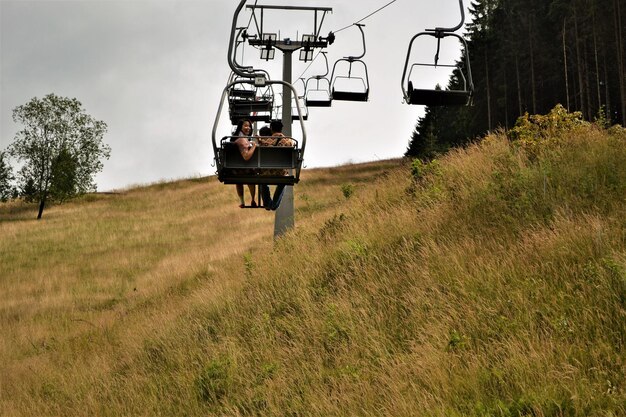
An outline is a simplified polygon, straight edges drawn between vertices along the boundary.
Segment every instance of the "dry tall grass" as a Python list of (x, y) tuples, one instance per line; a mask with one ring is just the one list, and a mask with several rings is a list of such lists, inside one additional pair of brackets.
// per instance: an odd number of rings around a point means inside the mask
[(0, 414), (10, 416), (225, 415), (380, 416), (626, 416), (626, 134), (617, 128), (611, 133), (583, 126), (532, 156), (499, 134), (413, 170), (397, 161), (308, 171), (294, 191), (297, 204), (297, 229), (271, 245), (272, 218), (265, 211), (237, 210), (233, 189), (205, 179), (153, 185), (112, 196), (92, 196), (74, 204), (52, 208), (40, 223), (11, 207), (0, 208), (0, 284), (4, 295), (0, 301)]

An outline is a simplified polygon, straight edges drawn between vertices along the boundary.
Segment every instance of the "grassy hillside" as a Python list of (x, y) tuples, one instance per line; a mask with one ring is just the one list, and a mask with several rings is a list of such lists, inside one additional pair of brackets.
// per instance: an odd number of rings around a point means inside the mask
[(297, 229), (272, 244), (273, 216), (262, 210), (239, 210), (234, 189), (204, 178), (132, 189), (116, 195), (93, 195), (71, 204), (51, 208), (38, 223), (32, 212), (18, 205), (0, 205), (0, 416), (236, 415), (370, 416), (626, 416), (626, 131), (619, 129), (604, 130), (591, 125), (541, 126), (532, 123), (514, 132), (514, 142), (499, 134), (427, 164), (391, 161), (307, 171), (295, 189)]

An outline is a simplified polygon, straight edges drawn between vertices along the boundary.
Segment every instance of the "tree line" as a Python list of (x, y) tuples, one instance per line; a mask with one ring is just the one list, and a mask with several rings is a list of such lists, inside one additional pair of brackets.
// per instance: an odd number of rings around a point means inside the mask
[[(560, 102), (568, 111), (580, 111), (585, 119), (606, 118), (608, 122), (626, 125), (626, 53), (625, 46), (626, 6), (622, 0), (479, 0), (471, 2), (470, 11), (473, 20), (466, 27), (469, 57), (474, 84), (473, 106), (458, 108), (427, 107), (424, 116), (419, 117), (405, 156), (429, 158), (454, 146), (462, 145), (490, 130), (512, 127), (519, 116), (525, 113), (544, 114)], [(450, 78), (448, 88), (453, 89), (459, 86), (461, 81), (457, 70)], [(462, 69), (464, 58), (457, 63)]]

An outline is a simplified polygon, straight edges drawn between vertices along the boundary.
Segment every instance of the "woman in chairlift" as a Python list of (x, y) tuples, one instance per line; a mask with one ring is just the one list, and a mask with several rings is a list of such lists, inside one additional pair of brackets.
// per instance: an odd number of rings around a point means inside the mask
[[(241, 153), (244, 160), (249, 160), (256, 149), (256, 143), (248, 140), (252, 133), (252, 122), (249, 120), (240, 120), (234, 133), (231, 141), (236, 143)], [(244, 193), (244, 189), (243, 184), (236, 184), (236, 191), (240, 201), (239, 208), (245, 208)], [(247, 184), (251, 197), (251, 207), (257, 207), (257, 204), (255, 200), (256, 194), (256, 187), (252, 184)]]

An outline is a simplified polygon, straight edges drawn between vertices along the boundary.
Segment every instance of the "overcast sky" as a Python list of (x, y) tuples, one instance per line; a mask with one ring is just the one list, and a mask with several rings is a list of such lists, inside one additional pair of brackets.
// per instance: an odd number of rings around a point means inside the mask
[[(227, 56), (230, 27), (238, 0), (70, 0), (0, 0), (0, 150), (5, 150), (21, 127), (12, 121), (12, 110), (17, 106), (50, 93), (79, 99), (88, 113), (109, 125), (104, 141), (112, 147), (112, 155), (97, 178), (98, 190), (103, 191), (159, 181), (214, 174), (211, 132), (222, 92), (230, 73)], [(361, 162), (403, 156), (418, 117), (423, 115), (424, 107), (402, 104), (401, 78), (410, 38), (416, 33), (435, 26), (455, 26), (460, 18), (457, 0), (398, 0), (364, 21), (367, 49), (365, 57), (370, 83), (370, 99), (368, 103), (334, 102), (332, 108), (310, 108), (307, 130), (306, 167), (332, 166), (350, 162)], [(300, 1), (258, 0), (258, 4), (332, 7), (334, 11), (325, 18), (322, 34), (340, 29), (363, 18), (386, 4), (391, 0), (304, 0)], [(313, 13), (266, 11), (266, 31), (280, 31), (280, 38), (294, 38), (313, 31)], [(361, 54), (362, 48), (359, 30), (354, 26), (337, 33), (337, 41), (327, 48), (330, 65), (343, 56)], [(274, 79), (281, 79), (282, 56), (278, 51), (274, 62), (259, 61), (257, 49), (247, 46), (238, 53), (240, 63), (266, 68)], [(436, 44), (415, 45), (412, 59), (433, 60)], [(321, 55), (302, 76), (306, 78), (325, 71)], [(232, 129), (225, 108), (218, 129), (218, 136), (228, 135)], [(300, 63), (294, 53), (293, 78), (299, 77), (310, 63)], [(459, 42), (451, 42), (445, 47), (451, 60), (459, 58)], [(247, 26), (251, 14), (244, 8), (238, 26)], [(423, 73), (419, 80), (435, 86), (430, 73)], [(444, 85), (450, 73), (441, 71), (435, 74)], [(293, 137), (300, 138), (300, 128), (294, 124)]]

